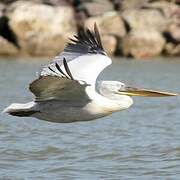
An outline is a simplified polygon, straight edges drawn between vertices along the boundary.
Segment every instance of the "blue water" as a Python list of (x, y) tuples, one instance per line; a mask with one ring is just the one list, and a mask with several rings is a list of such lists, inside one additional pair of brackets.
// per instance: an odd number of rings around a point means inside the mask
[[(6, 115), (0, 115), (0, 179), (17, 180), (35, 179), (39, 180), (50, 179), (56, 180), (63, 179), (93, 180), (100, 179), (120, 179), (125, 180), (167, 179), (171, 180), (180, 179), (180, 97), (170, 97), (168, 98), (135, 98), (133, 106), (129, 109), (95, 121), (66, 124), (56, 124), (38, 120), (33, 118), (18, 118)], [(180, 60), (159, 59), (148, 61), (141, 61), (114, 59), (114, 64), (106, 69), (101, 75), (99, 79), (119, 80), (135, 86), (175, 92), (180, 92)], [(38, 71), (41, 65), (48, 62), (45, 60), (30, 59), (18, 60), (14, 59), (6, 60), (0, 59), (0, 108), (1, 110), (12, 102), (26, 102), (31, 100), (32, 96), (28, 89), (28, 84), (36, 77), (35, 72)]]

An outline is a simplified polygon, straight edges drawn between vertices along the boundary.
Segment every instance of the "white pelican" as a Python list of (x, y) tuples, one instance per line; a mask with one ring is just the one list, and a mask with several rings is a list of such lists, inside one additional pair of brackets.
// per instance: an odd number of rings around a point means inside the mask
[(115, 81), (102, 81), (97, 92), (95, 88), (97, 77), (104, 68), (111, 64), (111, 60), (107, 55), (103, 48), (98, 30), (95, 23), (93, 32), (88, 29), (81, 30), (78, 36), (75, 35), (71, 42), (67, 44), (63, 52), (56, 56), (50, 64), (44, 67), (40, 73), (38, 78), (31, 83), (29, 87), (30, 91), (35, 95), (35, 100), (25, 104), (19, 104), (15, 103), (6, 108), (3, 112), (9, 113), (10, 115), (24, 117), (35, 117), (42, 120), (59, 123), (68, 123), (80, 121), (88, 121), (103, 117), (115, 112), (129, 108), (133, 103), (131, 96), (147, 96), (151, 97), (170, 96), (175, 96), (180, 94), (141, 89), (130, 87), (121, 82)]

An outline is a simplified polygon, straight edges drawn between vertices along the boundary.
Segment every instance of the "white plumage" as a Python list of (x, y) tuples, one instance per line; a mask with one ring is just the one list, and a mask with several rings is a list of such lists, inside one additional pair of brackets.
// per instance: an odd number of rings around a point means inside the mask
[(92, 32), (88, 29), (84, 29), (80, 31), (78, 36), (73, 36), (76, 38), (71, 40), (72, 42), (68, 44), (62, 53), (54, 58), (54, 59), (49, 65), (45, 66), (39, 74), (39, 78), (35, 80), (30, 84), (29, 89), (35, 96), (35, 100), (25, 104), (13, 104), (6, 108), (3, 112), (5, 112), (15, 116), (25, 117), (29, 117), (29, 116), (52, 122), (65, 123), (91, 120), (106, 116), (114, 112), (129, 108), (133, 104), (132, 95), (139, 96), (173, 96), (179, 94), (148, 90), (128, 87), (123, 83), (115, 81), (102, 81), (98, 92), (95, 91), (96, 80), (102, 70), (112, 63), (111, 59), (108, 57), (103, 48), (97, 27), (94, 24), (94, 32)]

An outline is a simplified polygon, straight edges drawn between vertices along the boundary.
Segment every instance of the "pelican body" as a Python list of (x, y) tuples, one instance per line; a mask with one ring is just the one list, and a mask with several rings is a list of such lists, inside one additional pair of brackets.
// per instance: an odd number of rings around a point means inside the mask
[(80, 31), (78, 36), (75, 35), (71, 42), (67, 44), (63, 52), (54, 58), (51, 63), (42, 68), (38, 78), (29, 84), (29, 89), (35, 95), (34, 101), (24, 104), (13, 103), (2, 112), (4, 112), (14, 116), (25, 117), (34, 117), (42, 120), (59, 123), (67, 123), (92, 120), (106, 116), (118, 111), (120, 111), (129, 108), (133, 103), (131, 96), (145, 96), (152, 97), (169, 96), (175, 96), (179, 94), (159, 91), (149, 90), (130, 87), (121, 82), (115, 81), (101, 81), (96, 92), (96, 80), (101, 71), (112, 63), (111, 59), (107, 55), (102, 45), (100, 35), (97, 27), (95, 23), (93, 32), (85, 28)]

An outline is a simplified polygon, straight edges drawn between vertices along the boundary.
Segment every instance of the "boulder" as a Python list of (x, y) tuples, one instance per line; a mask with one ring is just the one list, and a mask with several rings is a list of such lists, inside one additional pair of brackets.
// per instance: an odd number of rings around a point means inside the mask
[(166, 29), (163, 34), (166, 39), (166, 43), (167, 42), (165, 46), (165, 54), (172, 56), (179, 56), (180, 54), (180, 8), (173, 8), (175, 9), (171, 10), (171, 14), (169, 14), (169, 21)]
[(163, 33), (169, 35), (167, 36), (166, 37), (168, 42), (171, 42), (175, 44), (179, 44), (180, 42), (180, 22), (179, 24), (171, 23), (173, 24), (169, 24), (165, 32)]
[(16, 46), (15, 46), (11, 43), (1, 36), (0, 37), (0, 48), (1, 46), (0, 51), (0, 55), (3, 56), (16, 56), (18, 54), (18, 50)]
[(133, 9), (137, 9), (142, 7), (142, 6), (146, 5), (149, 0), (113, 0), (114, 5), (117, 10)]
[(169, 19), (169, 22), (165, 31), (167, 33), (171, 36), (172, 40), (173, 38), (176, 43), (174, 44), (179, 44), (180, 42), (180, 8), (176, 10), (172, 12), (172, 13)]
[[(70, 0), (40, 0), (43, 2), (41, 3), (48, 4), (54, 6), (63, 6), (70, 5)], [(71, 1), (72, 1), (73, 0), (71, 0)]]
[(124, 19), (128, 24), (130, 27), (130, 29), (141, 30), (149, 29), (156, 30), (160, 32), (164, 30), (166, 28), (167, 22), (166, 18), (163, 15), (159, 10), (155, 9), (130, 9), (123, 11), (122, 15)]
[(92, 17), (87, 19), (85, 23), (85, 26), (91, 28), (89, 29), (93, 29), (94, 25), (94, 23), (96, 23), (100, 31), (100, 33), (104, 34), (108, 34), (113, 35), (118, 37), (122, 37), (125, 36), (126, 32), (125, 28), (124, 23), (120, 15), (116, 14), (113, 13), (113, 14), (101, 16)]
[[(33, 2), (42, 4), (44, 4), (42, 3), (51, 5), (56, 6), (61, 5), (65, 5), (69, 4), (69, 1), (71, 0), (28, 0), (29, 2)], [(16, 2), (14, 1), (19, 1), (17, 0), (1, 0), (2, 3), (6, 4), (10, 4)]]
[(113, 5), (109, 2), (111, 1), (105, 0), (97, 0), (93, 2), (88, 2), (82, 3), (82, 8), (86, 11), (88, 16), (94, 16), (101, 15), (109, 11), (113, 11)]
[(115, 53), (116, 49), (117, 41), (115, 37), (111, 35), (103, 35), (102, 38), (102, 43), (105, 50), (108, 55), (113, 55)]
[(69, 40), (63, 34), (59, 33), (55, 33), (49, 34), (49, 32), (40, 32), (38, 33), (32, 33), (27, 36), (26, 35), (26, 39), (24, 39), (26, 43), (23, 44), (23, 50), (26, 55), (25, 51), (26, 52), (28, 52), (28, 55), (33, 56), (47, 56), (51, 57), (63, 51), (66, 43)]
[(3, 16), (5, 11), (6, 7), (4, 4), (0, 3), (0, 17)]
[(76, 33), (76, 29), (73, 9), (69, 6), (62, 6), (55, 7), (43, 4), (38, 4), (30, 2), (24, 1), (20, 1), (15, 3), (9, 8), (8, 15), (10, 20), (9, 24), (14, 33), (16, 34), (21, 48), (23, 53), (28, 54), (33, 56), (35, 55), (44, 56), (52, 56), (57, 54), (64, 46), (66, 41), (68, 37)]
[(18, 0), (1, 0), (1, 3), (8, 4), (12, 3)]
[(0, 55), (5, 56), (17, 55), (18, 51), (18, 48), (12, 43), (6, 39), (5, 35), (9, 35), (8, 33), (8, 29), (4, 27), (7, 25), (8, 25), (8, 19), (5, 15), (6, 6), (5, 5), (0, 3)]
[(175, 56), (180, 56), (180, 44), (175, 45), (171, 43), (167, 43), (165, 46), (165, 47), (164, 51), (166, 55)]
[(139, 30), (134, 30), (127, 34), (122, 40), (122, 45), (121, 43), (122, 49), (122, 51), (125, 56), (132, 56), (136, 58), (147, 58), (160, 55), (163, 49), (165, 44), (165, 40), (160, 33), (154, 30), (143, 30), (145, 31)]
[(164, 16), (168, 18), (171, 17), (171, 16), (175, 10), (176, 11), (178, 8), (179, 10), (179, 6), (174, 3), (165, 1), (154, 1), (154, 2), (149, 4), (149, 7), (156, 9), (159, 9), (164, 15)]

